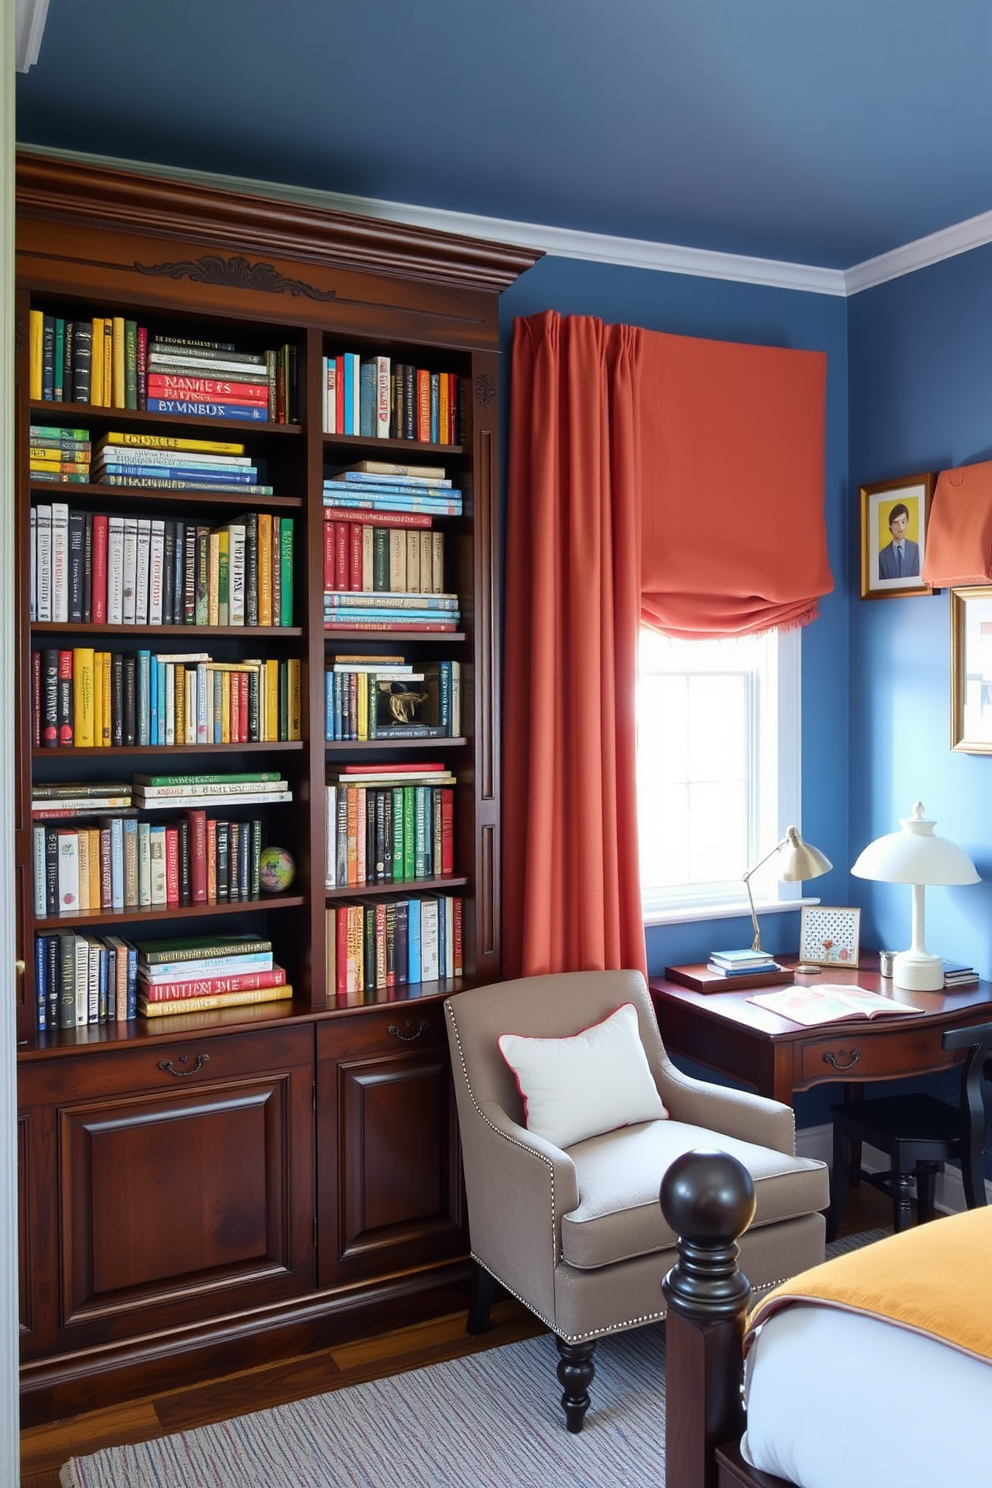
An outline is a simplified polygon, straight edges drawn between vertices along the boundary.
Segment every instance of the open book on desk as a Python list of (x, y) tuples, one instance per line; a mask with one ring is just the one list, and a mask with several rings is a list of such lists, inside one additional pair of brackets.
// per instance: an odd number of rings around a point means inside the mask
[(793, 986), (779, 991), (750, 997), (750, 1002), (805, 1026), (813, 1026), (841, 1021), (866, 1020), (895, 1015), (920, 1014), (924, 1009), (895, 1001), (891, 998), (854, 985), (827, 983), (817, 987)]

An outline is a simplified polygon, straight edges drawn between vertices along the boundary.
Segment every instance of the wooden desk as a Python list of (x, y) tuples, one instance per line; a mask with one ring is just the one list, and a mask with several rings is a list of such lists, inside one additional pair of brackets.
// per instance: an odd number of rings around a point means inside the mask
[(960, 1063), (960, 1055), (940, 1049), (943, 1030), (992, 1020), (992, 985), (982, 982), (976, 987), (928, 993), (893, 991), (891, 982), (883, 982), (875, 970), (829, 970), (818, 976), (795, 976), (796, 984), (814, 987), (828, 981), (854, 983), (925, 1009), (921, 1014), (804, 1027), (755, 1005), (747, 999), (769, 988), (702, 994), (656, 977), (650, 984), (660, 1030), (667, 1049), (789, 1105), (794, 1093), (831, 1080), (852, 1084), (932, 1073)]

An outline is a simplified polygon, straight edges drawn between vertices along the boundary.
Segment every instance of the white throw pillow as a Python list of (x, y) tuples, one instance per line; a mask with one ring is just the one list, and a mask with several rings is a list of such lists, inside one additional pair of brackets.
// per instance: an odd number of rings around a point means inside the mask
[(600, 1023), (568, 1038), (537, 1038), (505, 1033), (497, 1041), (502, 1054), (515, 1075), (524, 1103), (527, 1128), (563, 1149), (590, 1137), (627, 1125), (664, 1118), (668, 1115), (655, 1084), (639, 1034), (635, 1005), (627, 1002)]

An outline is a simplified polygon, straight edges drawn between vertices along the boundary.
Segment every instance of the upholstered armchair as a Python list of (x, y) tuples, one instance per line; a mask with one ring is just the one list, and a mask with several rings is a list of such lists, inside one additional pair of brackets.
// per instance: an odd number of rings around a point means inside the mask
[(826, 1164), (796, 1157), (792, 1108), (758, 1096), (696, 1080), (678, 1071), (666, 1054), (644, 978), (636, 971), (553, 974), (494, 984), (451, 996), (445, 1003), (459, 1119), (476, 1283), (467, 1325), (473, 1334), (486, 1328), (497, 1282), (541, 1319), (556, 1337), (567, 1429), (580, 1432), (588, 1404), (596, 1339), (665, 1317), (661, 1281), (676, 1259), (676, 1237), (662, 1216), (658, 1200), (660, 1181), (673, 1159), (691, 1149), (719, 1147), (744, 1163), (753, 1178), (757, 1204), (754, 1222), (740, 1242), (740, 1267), (758, 1292), (822, 1260), (829, 1190)]

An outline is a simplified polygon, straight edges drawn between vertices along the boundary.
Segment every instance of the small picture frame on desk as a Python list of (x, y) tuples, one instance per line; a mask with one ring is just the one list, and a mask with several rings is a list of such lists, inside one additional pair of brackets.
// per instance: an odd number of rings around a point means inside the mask
[(804, 906), (801, 911), (799, 960), (802, 964), (820, 967), (838, 967), (857, 968), (859, 956), (860, 909), (820, 906)]

